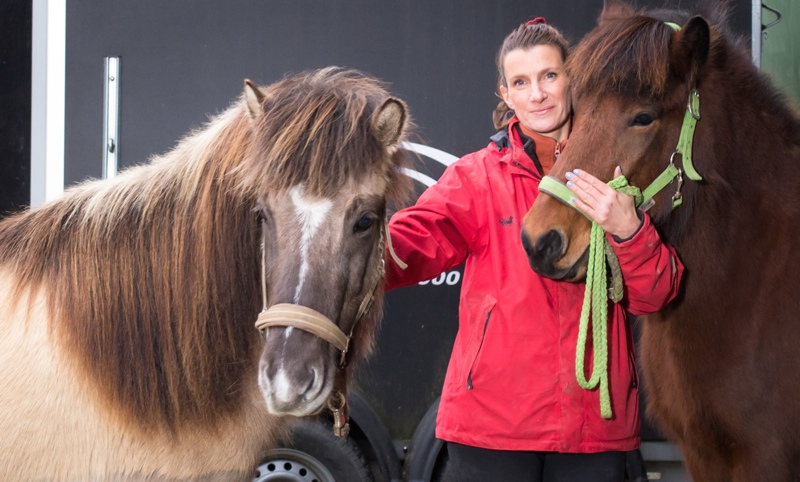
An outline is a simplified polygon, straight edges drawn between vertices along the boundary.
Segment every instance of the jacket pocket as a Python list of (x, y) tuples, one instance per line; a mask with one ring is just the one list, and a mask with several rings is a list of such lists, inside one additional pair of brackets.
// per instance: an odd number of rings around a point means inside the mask
[(483, 325), (479, 343), (475, 354), (472, 358), (467, 376), (466, 382), (468, 390), (473, 390), (473, 384), (472, 377), (477, 367), (477, 362), (485, 343), (487, 331), (492, 313), (495, 305), (493, 301), (483, 312)]

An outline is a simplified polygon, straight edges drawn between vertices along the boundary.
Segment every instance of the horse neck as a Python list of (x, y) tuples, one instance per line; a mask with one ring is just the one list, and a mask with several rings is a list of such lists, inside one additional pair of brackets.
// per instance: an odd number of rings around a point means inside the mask
[(258, 310), (257, 243), (256, 225), (247, 200), (237, 196), (231, 171), (239, 164), (247, 141), (246, 117), (230, 111), (205, 130), (182, 141), (175, 150), (150, 164), (127, 171), (113, 180), (86, 184), (67, 192), (61, 200), (20, 217), (0, 231), (0, 248), (10, 242), (24, 240), (24, 254), (13, 263), (24, 286), (43, 289), (48, 297), (53, 329), (65, 353), (70, 354), (89, 385), (102, 388), (108, 403), (145, 427), (164, 423), (174, 428), (185, 420), (213, 421), (216, 415), (235, 409), (244, 393), (244, 378), (251, 375), (257, 334), (251, 327)]
[(735, 273), (739, 276), (761, 277), (766, 256), (774, 252), (777, 233), (785, 233), (787, 224), (797, 225), (800, 220), (800, 184), (790, 181), (800, 176), (800, 122), (786, 101), (752, 65), (745, 55), (727, 45), (714, 50), (717, 56), (709, 59), (710, 68), (698, 85), (701, 97), (701, 118), (697, 125), (693, 155), (697, 169), (704, 179), (700, 183), (684, 179), (684, 203), (670, 214), (663, 226), (664, 235), (675, 247), (691, 275), (693, 287), (686, 290), (687, 298), (696, 297), (699, 303), (717, 286), (724, 286), (709, 280), (723, 280)]

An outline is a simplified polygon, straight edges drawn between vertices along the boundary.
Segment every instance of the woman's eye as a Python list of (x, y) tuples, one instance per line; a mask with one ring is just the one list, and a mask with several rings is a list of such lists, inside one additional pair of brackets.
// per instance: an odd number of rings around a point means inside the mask
[(373, 217), (365, 214), (364, 216), (363, 214), (354, 227), (354, 232), (362, 232), (367, 230), (373, 225), (374, 221)]
[(649, 125), (653, 122), (654, 118), (650, 115), (645, 113), (640, 113), (633, 119), (632, 124), (634, 126), (645, 126)]

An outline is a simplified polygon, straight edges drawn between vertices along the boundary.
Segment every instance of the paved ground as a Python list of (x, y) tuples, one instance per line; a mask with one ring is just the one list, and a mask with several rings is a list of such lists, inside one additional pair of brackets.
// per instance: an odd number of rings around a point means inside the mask
[(671, 482), (692, 482), (691, 479), (686, 472), (680, 462), (647, 462), (646, 465), (648, 481)]

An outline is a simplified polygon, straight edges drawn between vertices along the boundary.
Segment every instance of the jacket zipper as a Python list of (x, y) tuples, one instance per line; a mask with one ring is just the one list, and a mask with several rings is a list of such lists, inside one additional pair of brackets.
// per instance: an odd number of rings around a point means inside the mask
[(490, 310), (487, 314), (485, 322), (482, 336), (480, 344), (477, 352), (474, 358), (469, 371), (467, 379), (467, 386), (468, 390), (473, 390), (472, 375), (477, 359), (481, 352), (484, 343), (489, 321), (492, 311)]
[(536, 179), (541, 179), (541, 175), (528, 168), (517, 161), (513, 161), (513, 165), (515, 165), (519, 167), (533, 175)]

